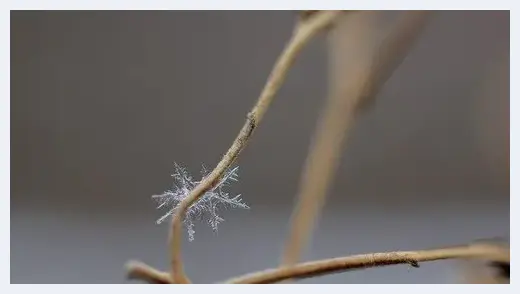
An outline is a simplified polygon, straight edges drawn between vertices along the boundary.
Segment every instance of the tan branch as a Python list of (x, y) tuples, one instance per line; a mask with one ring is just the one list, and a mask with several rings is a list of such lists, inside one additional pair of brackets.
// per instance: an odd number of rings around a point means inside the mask
[(168, 273), (157, 270), (143, 263), (135, 261), (131, 261), (126, 265), (127, 273), (127, 277), (130, 279), (141, 280), (153, 284), (170, 284), (173, 282), (170, 275)]
[(331, 25), (336, 18), (341, 14), (341, 11), (324, 11), (311, 18), (306, 22), (300, 23), (294, 34), (277, 61), (259, 98), (256, 104), (252, 110), (247, 116), (247, 120), (232, 145), (212, 172), (196, 187), (191, 192), (185, 200), (181, 202), (176, 213), (172, 219), (171, 232), (169, 237), (171, 260), (171, 274), (175, 283), (188, 283), (190, 282), (184, 272), (181, 254), (182, 221), (188, 208), (207, 192), (218, 184), (223, 174), (236, 159), (239, 154), (244, 148), (254, 130), (260, 122), (278, 90), (282, 84), (290, 68), (303, 47), (321, 30)]
[[(469, 245), (427, 250), (373, 253), (301, 263), (291, 268), (282, 268), (267, 270), (233, 278), (223, 283), (233, 283), (251, 284), (260, 283), (274, 283), (289, 279), (296, 278), (300, 279), (353, 270), (362, 270), (367, 268), (401, 264), (408, 264), (414, 267), (418, 267), (420, 262), (433, 261), (447, 259), (481, 260), (493, 263), (510, 264), (510, 245), (486, 240), (486, 242), (476, 242)], [(166, 272), (162, 272), (140, 262), (133, 261), (127, 264), (127, 278), (141, 280), (150, 283), (166, 284), (173, 283), (170, 275)], [(507, 283), (508, 277), (494, 276), (486, 276), (484, 280), (480, 277), (471, 279), (471, 283), (496, 283), (496, 279)]]
[(450, 259), (479, 259), (509, 263), (510, 261), (510, 252), (508, 247), (506, 251), (504, 247), (486, 244), (474, 244), (470, 245), (438, 249), (415, 251), (403, 251), (355, 255), (346, 257), (329, 259), (298, 264), (292, 267), (279, 268), (246, 275), (228, 280), (224, 283), (243, 284), (275, 283), (289, 279), (300, 279), (318, 276), (351, 270), (357, 270), (375, 267), (400, 264), (408, 264), (414, 267), (419, 267), (419, 262), (423, 262)]
[(375, 33), (372, 18), (374, 12), (366, 12), (347, 15), (342, 23), (338, 23), (330, 35), (329, 52), (330, 88), (329, 97), (323, 113), (315, 132), (315, 139), (311, 147), (301, 179), (298, 200), (292, 216), (291, 229), (285, 245), (282, 261), (282, 266), (289, 266), (295, 264), (298, 260), (303, 247), (308, 241), (312, 232), (314, 224), (325, 202), (327, 191), (338, 165), (345, 138), (362, 106), (366, 106), (370, 102), (403, 59), (426, 22), (428, 12), (418, 11), (407, 11), (398, 23), (393, 31), (383, 42), (376, 55), (372, 55), (374, 45), (372, 39)]

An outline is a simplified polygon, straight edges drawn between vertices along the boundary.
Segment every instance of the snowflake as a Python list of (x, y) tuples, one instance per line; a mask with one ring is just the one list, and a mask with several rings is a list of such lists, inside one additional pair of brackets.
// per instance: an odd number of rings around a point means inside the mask
[[(196, 202), (189, 207), (185, 214), (184, 223), (188, 231), (189, 241), (194, 241), (194, 221), (206, 219), (209, 226), (216, 232), (218, 228), (218, 224), (225, 220), (216, 213), (219, 206), (237, 208), (250, 209), (242, 200), (239, 195), (230, 198), (229, 194), (223, 191), (223, 188), (229, 185), (231, 181), (238, 181), (238, 166), (225, 173), (220, 182), (212, 189), (207, 192)], [(151, 196), (159, 204), (157, 208), (169, 208), (168, 212), (156, 221), (158, 225), (168, 218), (174, 215), (176, 209), (179, 205), (200, 182), (201, 181), (194, 181), (189, 174), (186, 169), (174, 163), (175, 172), (171, 175), (174, 179), (173, 189), (166, 191), (161, 194)], [(201, 173), (204, 179), (209, 173), (203, 165)]]

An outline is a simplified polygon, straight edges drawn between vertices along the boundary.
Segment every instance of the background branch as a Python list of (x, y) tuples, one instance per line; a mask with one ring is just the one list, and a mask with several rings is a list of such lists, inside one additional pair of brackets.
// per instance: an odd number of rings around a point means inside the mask
[(300, 182), (298, 201), (293, 212), (290, 231), (286, 242), (282, 259), (282, 266), (289, 266), (294, 264), (298, 261), (302, 248), (309, 238), (314, 222), (325, 201), (325, 196), (338, 164), (343, 141), (354, 118), (355, 108), (364, 88), (364, 84), (368, 76), (372, 38), (374, 32), (372, 12), (359, 12), (345, 15), (329, 33), (329, 77), (330, 85), (329, 96), (314, 134), (314, 138), (303, 171)]
[(291, 228), (282, 259), (282, 266), (289, 266), (295, 264), (298, 260), (303, 247), (308, 241), (312, 232), (314, 223), (324, 205), (328, 188), (332, 180), (340, 158), (343, 142), (357, 114), (374, 100), (375, 96), (387, 80), (402, 61), (426, 24), (431, 12), (427, 11), (406, 11), (390, 33), (383, 41), (375, 55), (368, 54), (373, 50), (373, 39), (376, 33), (373, 20), (374, 12), (362, 12), (345, 16), (343, 21), (337, 24), (329, 37), (329, 61), (330, 83), (329, 97), (322, 116), (315, 133), (315, 140), (309, 153), (300, 183), (300, 190), (296, 207), (293, 213)]
[(360, 101), (360, 107), (370, 106), (374, 102), (376, 96), (387, 81), (403, 61), (419, 37), (434, 13), (433, 11), (406, 11), (398, 18), (397, 22), (390, 31), (383, 39), (374, 57), (370, 77), (367, 82), (363, 98)]

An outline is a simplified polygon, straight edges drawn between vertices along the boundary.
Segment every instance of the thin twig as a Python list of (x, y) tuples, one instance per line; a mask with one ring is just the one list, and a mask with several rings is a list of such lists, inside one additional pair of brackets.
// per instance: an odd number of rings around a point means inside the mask
[[(476, 242), (469, 245), (427, 250), (413, 251), (404, 251), (377, 253), (373, 253), (301, 263), (291, 268), (282, 268), (267, 270), (233, 278), (226, 281), (223, 283), (241, 283), (243, 284), (274, 283), (289, 279), (296, 278), (300, 279), (353, 270), (362, 270), (367, 268), (401, 264), (408, 264), (413, 267), (419, 267), (419, 262), (433, 261), (446, 259), (481, 260), (493, 263), (510, 264), (510, 247), (500, 243), (483, 242)], [(127, 268), (127, 278), (141, 280), (149, 283), (160, 284), (168, 284), (173, 282), (169, 273), (159, 271), (147, 265), (140, 262), (133, 261), (128, 263)], [(488, 277), (485, 281), (477, 280), (479, 281), (472, 280), (472, 283), (488, 283), (490, 279), (496, 279), (496, 277)]]
[[(384, 39), (376, 54), (367, 59), (367, 52), (374, 49), (361, 44), (362, 40), (369, 43), (366, 38), (370, 38), (374, 32), (369, 29), (371, 24), (362, 19), (357, 23), (350, 23), (347, 18), (343, 24), (338, 24), (331, 33), (330, 56), (331, 88), (328, 101), (322, 118), (315, 133), (316, 139), (312, 148), (309, 153), (306, 165), (300, 183), (300, 191), (297, 204), (293, 213), (292, 224), (282, 260), (282, 266), (289, 266), (294, 264), (298, 261), (302, 248), (310, 237), (315, 222), (325, 202), (327, 190), (336, 170), (345, 137), (357, 114), (373, 101), (375, 96), (387, 80), (402, 61), (426, 24), (430, 11), (407, 11), (395, 26), (391, 33)], [(361, 17), (369, 15), (356, 14), (351, 17)], [(357, 65), (349, 60), (358, 60)]]
[(170, 275), (166, 272), (162, 272), (151, 267), (143, 263), (136, 261), (131, 261), (126, 265), (127, 273), (127, 277), (130, 279), (141, 280), (153, 284), (170, 284), (173, 282)]
[(256, 104), (252, 110), (247, 116), (247, 120), (232, 145), (212, 172), (196, 187), (190, 193), (180, 204), (176, 213), (172, 220), (171, 230), (169, 239), (171, 259), (171, 273), (173, 280), (177, 283), (189, 283), (189, 280), (184, 272), (183, 263), (181, 257), (181, 253), (182, 221), (188, 208), (207, 192), (217, 184), (224, 173), (235, 160), (239, 154), (244, 148), (251, 135), (260, 122), (279, 88), (282, 84), (289, 70), (299, 53), (310, 40), (321, 30), (331, 25), (336, 18), (341, 14), (341, 11), (324, 11), (311, 18), (308, 22), (300, 23), (297, 29), (286, 47), (278, 59)]
[(375, 267), (400, 264), (408, 264), (414, 267), (419, 267), (419, 262), (423, 262), (448, 259), (482, 259), (509, 263), (510, 259), (510, 253), (509, 249), (505, 250), (504, 247), (485, 244), (474, 244), (470, 245), (438, 249), (415, 251), (403, 251), (365, 254), (303, 263), (287, 268), (278, 268), (237, 277), (224, 282), (224, 283), (243, 284), (251, 284), (274, 283), (290, 279), (302, 279), (351, 270), (357, 270)]

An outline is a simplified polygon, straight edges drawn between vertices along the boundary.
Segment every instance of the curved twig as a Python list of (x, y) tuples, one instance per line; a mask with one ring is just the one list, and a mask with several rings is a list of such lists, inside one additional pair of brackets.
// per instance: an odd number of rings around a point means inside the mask
[(365, 254), (303, 263), (290, 267), (273, 269), (233, 278), (223, 283), (246, 284), (275, 283), (288, 279), (300, 279), (319, 276), (343, 271), (364, 269), (373, 267), (377, 267), (400, 264), (408, 264), (414, 267), (419, 267), (419, 262), (431, 261), (449, 259), (462, 259), (475, 258), (495, 261), (509, 263), (510, 259), (510, 252), (503, 247), (487, 244), (474, 244), (470, 245), (438, 249), (415, 251), (403, 251)]
[(127, 278), (130, 279), (141, 280), (153, 284), (172, 284), (173, 281), (168, 273), (157, 270), (156, 269), (141, 262), (135, 261), (131, 261), (126, 264), (127, 274)]
[(309, 21), (298, 24), (298, 27), (291, 39), (278, 59), (256, 104), (252, 110), (247, 116), (247, 120), (232, 145), (212, 172), (196, 187), (190, 193), (179, 205), (178, 209), (172, 220), (171, 230), (169, 239), (171, 259), (171, 273), (173, 280), (177, 283), (188, 283), (190, 282), (184, 272), (181, 254), (182, 221), (188, 208), (200, 198), (206, 192), (214, 187), (219, 181), (223, 174), (236, 159), (239, 154), (244, 148), (254, 130), (260, 122), (279, 88), (282, 84), (290, 68), (303, 47), (321, 30), (331, 25), (336, 18), (341, 14), (341, 11), (323, 11), (309, 19)]

